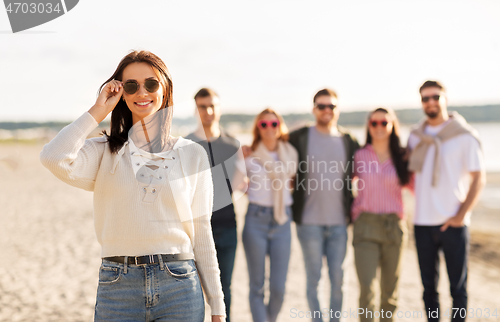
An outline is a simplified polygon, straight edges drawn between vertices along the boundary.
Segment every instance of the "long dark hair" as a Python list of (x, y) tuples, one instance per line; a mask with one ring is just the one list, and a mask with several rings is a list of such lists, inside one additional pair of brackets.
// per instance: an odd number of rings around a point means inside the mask
[[(123, 70), (129, 65), (133, 63), (146, 63), (150, 65), (160, 81), (164, 93), (162, 103), (161, 109), (167, 108), (167, 112), (164, 120), (162, 120), (159, 137), (161, 140), (161, 145), (164, 146), (169, 138), (173, 112), (173, 83), (169, 72), (164, 62), (156, 55), (148, 51), (133, 51), (122, 59), (112, 76), (101, 85), (98, 92), (100, 93), (105, 85), (112, 80), (117, 80), (122, 81)], [(112, 153), (116, 153), (128, 139), (128, 133), (133, 125), (132, 114), (124, 100), (120, 99), (111, 114), (110, 131), (109, 136), (104, 129), (101, 133), (106, 136), (109, 143), (109, 147)]]
[[(389, 146), (392, 160), (396, 170), (401, 186), (408, 184), (410, 180), (410, 173), (408, 170), (408, 161), (405, 155), (407, 150), (401, 146), (400, 138), (399, 136), (400, 130), (398, 118), (393, 110), (388, 108), (384, 108), (380, 107), (371, 112), (368, 117), (368, 123), (375, 112), (382, 112), (386, 113), (390, 115), (392, 119), (393, 127), (392, 132), (390, 136), (389, 142)], [(367, 124), (366, 144), (372, 144), (372, 139), (369, 129), (369, 124)]]

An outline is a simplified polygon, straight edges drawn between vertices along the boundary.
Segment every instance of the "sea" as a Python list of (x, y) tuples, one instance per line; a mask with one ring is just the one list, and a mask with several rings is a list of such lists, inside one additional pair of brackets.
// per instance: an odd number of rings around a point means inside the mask
[[(471, 123), (470, 125), (474, 127), (478, 131), (482, 144), (485, 160), (486, 172), (500, 172), (500, 123)], [(353, 127), (345, 126), (357, 139), (362, 146), (366, 140), (366, 128), (359, 126)], [(400, 136), (402, 144), (405, 145), (410, 134), (411, 126), (403, 125), (400, 129)], [(249, 145), (252, 140), (252, 135), (248, 133), (241, 133), (235, 136), (241, 143)]]

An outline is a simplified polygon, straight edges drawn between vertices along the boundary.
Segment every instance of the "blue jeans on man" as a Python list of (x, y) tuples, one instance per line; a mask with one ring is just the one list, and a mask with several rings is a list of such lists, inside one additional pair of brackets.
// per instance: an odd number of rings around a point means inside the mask
[(233, 272), (237, 242), (237, 234), (236, 227), (218, 227), (212, 229), (220, 272), (221, 274), (221, 282), (224, 295), (224, 299), (226, 310), (226, 322), (230, 322), (231, 289), (231, 281)]
[[(343, 295), (342, 291), (343, 279), (343, 263), (346, 255), (347, 239), (347, 227), (344, 225), (326, 226), (322, 225), (317, 225), (297, 224), (297, 234), (302, 248), (307, 276), (307, 298), (311, 312), (325, 312), (321, 309), (318, 297), (317, 290), (321, 275), (323, 256), (326, 256), (329, 270), (329, 275), (331, 287), (330, 308), (334, 313), (329, 321), (340, 321), (335, 316), (335, 312), (342, 312), (342, 307)], [(312, 321), (323, 321), (320, 314), (316, 314)]]

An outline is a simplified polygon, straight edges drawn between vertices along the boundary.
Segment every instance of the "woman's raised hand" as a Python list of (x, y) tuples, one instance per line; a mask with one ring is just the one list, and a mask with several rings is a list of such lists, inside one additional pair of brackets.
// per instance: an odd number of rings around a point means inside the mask
[(123, 82), (116, 80), (112, 80), (104, 86), (95, 103), (88, 112), (91, 114), (98, 123), (105, 119), (108, 114), (113, 111), (123, 94)]

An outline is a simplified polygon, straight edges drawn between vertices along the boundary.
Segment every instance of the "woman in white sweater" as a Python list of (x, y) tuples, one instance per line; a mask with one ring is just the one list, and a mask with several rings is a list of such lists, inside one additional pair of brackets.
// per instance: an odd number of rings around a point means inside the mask
[[(169, 136), (172, 117), (172, 81), (166, 66), (160, 58), (147, 51), (134, 51), (123, 58), (113, 75), (103, 84), (95, 105), (72, 123), (61, 130), (53, 140), (45, 145), (40, 155), (41, 162), (57, 177), (70, 185), (94, 192), (94, 218), (96, 235), (102, 248), (95, 314), (95, 321), (204, 321), (204, 301), (201, 283), (212, 312), (212, 321), (224, 321), (225, 313), (220, 277), (210, 223), (210, 216), (212, 212), (213, 190), (209, 161), (205, 149), (189, 140)], [(100, 138), (86, 138), (111, 111), (111, 130), (109, 136), (105, 130)]]

